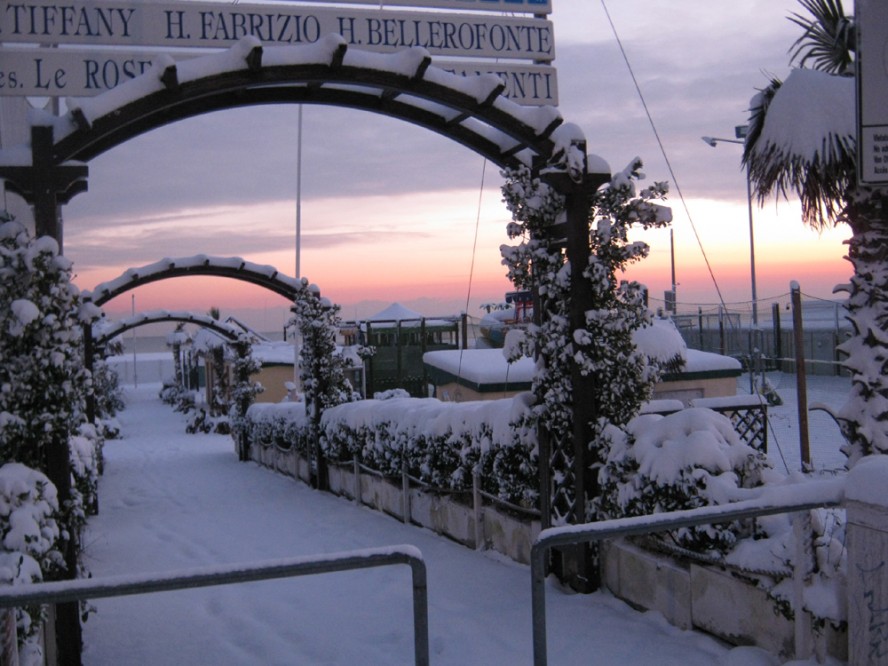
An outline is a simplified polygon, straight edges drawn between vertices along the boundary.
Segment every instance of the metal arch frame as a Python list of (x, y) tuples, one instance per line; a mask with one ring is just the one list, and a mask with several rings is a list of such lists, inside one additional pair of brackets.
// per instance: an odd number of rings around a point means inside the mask
[[(104, 288), (102, 283), (92, 291), (92, 302), (98, 306), (102, 306), (111, 300), (133, 289), (157, 281), (186, 276), (206, 276), (230, 278), (256, 285), (274, 292), (292, 302), (298, 297), (300, 289), (277, 278), (280, 274), (276, 271), (269, 276), (250, 268), (250, 263), (242, 260), (239, 267), (218, 265), (213, 263), (215, 257), (208, 257), (205, 261), (198, 265), (175, 265), (180, 259), (168, 259), (169, 266), (162, 271), (141, 275), (139, 271), (144, 271), (146, 267), (130, 269), (134, 276), (129, 282), (112, 289)], [(226, 261), (231, 261), (231, 258), (221, 258)]]
[(240, 333), (237, 329), (204, 315), (199, 315), (183, 312), (159, 312), (155, 314), (144, 314), (121, 320), (95, 338), (95, 345), (102, 348), (113, 338), (124, 333), (129, 330), (148, 324), (175, 321), (194, 324), (214, 331), (229, 341), (233, 342), (237, 340)]
[[(240, 69), (216, 73), (181, 83), (177, 79), (176, 66), (169, 67), (161, 78), (165, 87), (123, 105), (89, 121), (80, 114), (72, 114), (76, 129), (54, 142), (52, 160), (57, 164), (71, 160), (86, 161), (134, 137), (167, 124), (213, 111), (263, 104), (293, 103), (334, 105), (379, 113), (424, 127), (462, 144), (502, 167), (517, 166), (522, 162), (516, 155), (525, 150), (533, 152), (533, 167), (546, 163), (556, 147), (549, 135), (563, 121), (559, 115), (540, 133), (521, 119), (495, 104), (503, 89), (502, 85), (492, 88), (487, 98), (479, 102), (475, 96), (423, 78), (431, 60), (423, 59), (412, 75), (342, 63), (346, 49), (344, 43), (326, 65), (317, 63), (261, 66), (261, 46), (251, 52)], [(505, 148), (489, 137), (491, 133), (473, 129), (462, 123), (471, 118), (501, 134), (510, 145)], [(440, 105), (441, 114), (401, 101), (407, 96)]]

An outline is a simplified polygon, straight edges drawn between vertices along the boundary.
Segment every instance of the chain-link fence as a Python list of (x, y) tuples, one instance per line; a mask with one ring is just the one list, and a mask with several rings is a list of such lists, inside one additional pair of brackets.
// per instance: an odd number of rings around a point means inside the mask
[[(736, 358), (749, 368), (795, 372), (796, 340), (801, 340), (807, 374), (838, 375), (844, 372), (841, 366), (842, 355), (837, 347), (851, 336), (851, 331), (842, 301), (822, 299), (801, 292), (801, 331), (794, 331), (790, 293), (758, 301), (753, 309), (753, 303), (701, 304), (679, 303), (673, 320), (689, 348), (716, 353)], [(654, 309), (663, 309), (665, 302), (651, 299), (650, 306)]]

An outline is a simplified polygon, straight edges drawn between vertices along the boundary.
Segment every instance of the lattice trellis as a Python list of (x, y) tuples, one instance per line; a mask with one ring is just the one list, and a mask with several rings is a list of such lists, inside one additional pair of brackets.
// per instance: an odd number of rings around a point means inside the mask
[(728, 407), (709, 407), (715, 411), (721, 413), (729, 418), (738, 434), (747, 444), (763, 453), (767, 453), (767, 434), (768, 428), (766, 404), (751, 405)]
[(575, 490), (574, 457), (568, 446), (559, 446), (555, 444), (550, 455), (550, 519), (552, 525), (557, 525), (578, 522), (571, 519), (574, 515), (576, 506)]

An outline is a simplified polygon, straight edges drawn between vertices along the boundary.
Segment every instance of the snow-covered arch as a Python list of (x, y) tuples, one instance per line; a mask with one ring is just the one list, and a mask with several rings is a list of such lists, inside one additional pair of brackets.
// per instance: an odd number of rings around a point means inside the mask
[(186, 311), (153, 310), (137, 314), (117, 321), (101, 329), (94, 339), (95, 346), (101, 348), (116, 337), (130, 330), (147, 324), (169, 322), (178, 322), (191, 323), (214, 331), (227, 340), (232, 342), (237, 340), (239, 336), (243, 331), (237, 327), (215, 319), (207, 315), (201, 315)]
[(256, 264), (237, 257), (225, 257), (201, 255), (195, 255), (190, 257), (172, 258), (165, 258), (151, 264), (129, 269), (115, 279), (99, 284), (91, 291), (84, 291), (83, 296), (97, 305), (101, 306), (118, 296), (130, 290), (152, 282), (184, 276), (214, 276), (234, 279), (257, 285), (272, 291), (291, 302), (295, 300), (299, 292), (300, 280), (283, 274), (272, 266)]
[(531, 107), (519, 105), (501, 96), (505, 84), (493, 74), (468, 77), (452, 74), (433, 66), (428, 51), (418, 46), (388, 55), (351, 49), (340, 35), (328, 35), (314, 44), (265, 47), (254, 37), (246, 37), (226, 51), (176, 63), (168, 56), (158, 57), (150, 71), (94, 98), (70, 100), (67, 114), (55, 120), (52, 160), (56, 165), (70, 160), (85, 161), (133, 137), (172, 122), (212, 111), (258, 104), (289, 103), (337, 105), (380, 113), (431, 129), (478, 152), (500, 166), (539, 166), (547, 162), (556, 146), (551, 133), (563, 122), (559, 112), (553, 106)]

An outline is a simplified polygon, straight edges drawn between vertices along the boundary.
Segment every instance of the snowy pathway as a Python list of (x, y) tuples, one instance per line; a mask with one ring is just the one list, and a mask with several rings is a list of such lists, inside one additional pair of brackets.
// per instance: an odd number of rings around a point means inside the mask
[[(420, 528), (413, 527), (249, 463), (238, 463), (229, 437), (184, 434), (183, 417), (158, 401), (156, 385), (128, 391), (129, 408), (120, 415), (124, 437), (106, 444), (106, 470), (101, 482), (101, 513), (92, 519), (85, 541), (87, 565), (95, 577), (127, 573), (179, 570), (195, 566), (323, 553), (402, 543), (414, 544), (423, 552), (429, 571), (431, 663), (459, 666), (532, 663), (529, 568), (488, 553), (477, 553)], [(408, 567), (389, 568), (95, 601), (96, 611), (84, 626), (87, 665), (168, 664), (296, 664), (391, 665), (412, 663), (412, 626), (410, 576)], [(553, 585), (548, 594), (550, 664), (643, 664), (777, 664), (757, 649), (729, 649), (705, 635), (673, 629), (659, 615), (638, 613), (604, 593), (588, 596), (567, 594)]]

